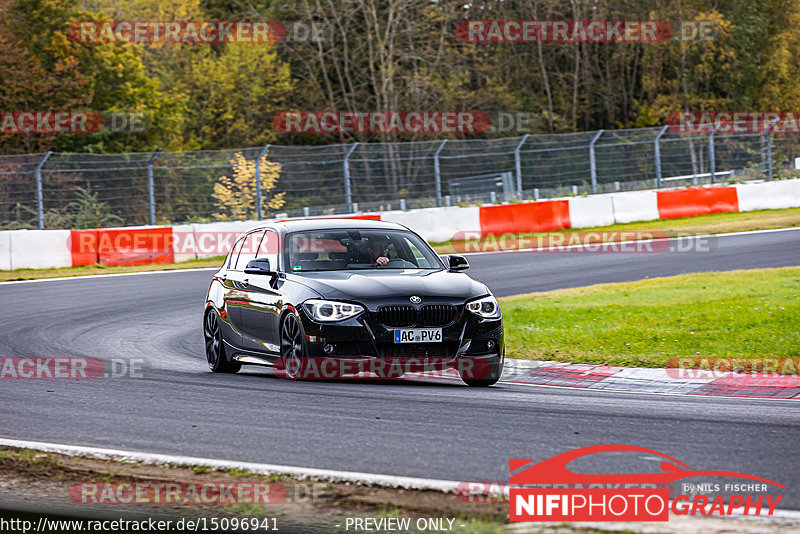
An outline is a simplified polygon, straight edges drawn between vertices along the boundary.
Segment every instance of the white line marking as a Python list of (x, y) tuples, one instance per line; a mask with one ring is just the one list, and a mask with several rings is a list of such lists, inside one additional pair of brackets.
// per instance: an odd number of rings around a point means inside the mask
[(182, 456), (90, 447), (0, 438), (0, 446), (4, 446), (31, 449), (68, 455), (120, 461), (135, 461), (141, 463), (157, 465), (169, 464), (185, 466), (206, 466), (219, 469), (241, 469), (260, 474), (283, 474), (301, 479), (310, 478), (334, 481), (360, 482), (379, 486), (415, 489), (426, 489), (447, 492), (454, 492), (460, 482), (443, 480), (335, 470), (307, 468), (301, 467)]

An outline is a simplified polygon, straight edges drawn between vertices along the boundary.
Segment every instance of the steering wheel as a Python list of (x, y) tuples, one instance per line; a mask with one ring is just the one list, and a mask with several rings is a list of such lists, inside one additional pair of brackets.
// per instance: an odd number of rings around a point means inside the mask
[[(386, 265), (382, 266), (382, 267), (387, 267), (394, 266), (405, 267), (409, 262), (401, 258), (393, 258), (388, 261)], [(380, 268), (381, 266), (377, 266)]]

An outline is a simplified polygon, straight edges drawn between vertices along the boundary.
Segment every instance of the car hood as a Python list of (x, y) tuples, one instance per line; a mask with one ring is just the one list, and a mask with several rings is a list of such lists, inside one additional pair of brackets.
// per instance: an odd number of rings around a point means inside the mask
[(446, 271), (434, 271), (414, 269), (386, 270), (309, 272), (302, 275), (287, 275), (287, 277), (316, 291), (325, 299), (353, 300), (361, 302), (372, 308), (374, 304), (408, 303), (409, 296), (419, 296), (427, 303), (464, 301), (468, 299), (485, 295), (489, 293), (485, 285), (475, 281), (465, 274)]

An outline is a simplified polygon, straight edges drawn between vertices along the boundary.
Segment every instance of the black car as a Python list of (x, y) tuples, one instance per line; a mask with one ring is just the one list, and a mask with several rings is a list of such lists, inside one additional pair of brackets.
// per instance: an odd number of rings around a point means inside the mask
[(489, 387), (500, 379), (504, 361), (504, 341), (501, 309), (488, 288), (462, 272), (470, 266), (464, 256), (448, 255), (444, 262), (420, 236), (400, 224), (354, 219), (316, 219), (263, 224), (238, 237), (222, 268), (214, 275), (207, 294), (204, 321), (204, 334), (208, 365), (213, 372), (237, 372), (243, 364), (274, 366), (277, 375), (292, 379), (361, 376), (399, 377), (408, 372), (455, 370), (468, 385)]

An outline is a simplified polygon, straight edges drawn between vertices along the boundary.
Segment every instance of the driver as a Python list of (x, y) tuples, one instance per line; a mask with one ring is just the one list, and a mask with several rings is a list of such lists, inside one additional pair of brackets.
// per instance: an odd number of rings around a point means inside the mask
[(384, 238), (380, 237), (370, 242), (368, 249), (370, 256), (370, 260), (374, 267), (378, 267), (387, 265), (389, 261), (388, 254), (389, 241)]

